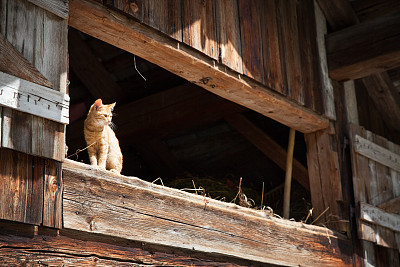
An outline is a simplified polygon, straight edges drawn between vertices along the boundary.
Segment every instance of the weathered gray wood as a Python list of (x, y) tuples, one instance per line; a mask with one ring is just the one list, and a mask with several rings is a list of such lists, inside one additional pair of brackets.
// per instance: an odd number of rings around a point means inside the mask
[(371, 159), (391, 168), (399, 172), (400, 172), (400, 156), (386, 149), (381, 147), (370, 141), (358, 135), (355, 136), (354, 147), (356, 152)]
[(19, 78), (0, 71), (0, 105), (1, 105), (41, 117), (65, 124), (69, 124), (69, 97), (68, 95), (28, 81)]
[(239, 76), (220, 65), (212, 61), (207, 57), (191, 49), (180, 46), (177, 41), (159, 34), (130, 19), (99, 4), (83, 0), (72, 0), (70, 4), (70, 16), (69, 25), (113, 45), (142, 57), (216, 94), (234, 102), (238, 103), (302, 132), (309, 132), (328, 127), (328, 121), (315, 113), (283, 97), (271, 90), (247, 78)]
[(270, 218), (263, 212), (240, 207), (230, 203), (224, 203), (200, 196), (152, 184), (133, 177), (116, 176), (109, 172), (96, 170), (90, 166), (67, 160), (63, 163), (64, 195), (64, 228), (116, 236), (144, 242), (155, 243), (174, 247), (243, 258), (248, 260), (285, 265), (307, 265), (346, 266), (351, 265), (351, 252), (348, 241), (342, 239), (329, 230), (309, 225), (278, 219)]
[(45, 160), (44, 173), (44, 185), (43, 208), (43, 220), (42, 225), (55, 228), (62, 228), (62, 198), (63, 186), (61, 168), (61, 163), (50, 160)]
[(369, 222), (375, 224), (388, 228), (395, 231), (400, 232), (400, 215), (395, 214), (387, 212), (372, 205), (365, 203), (361, 202), (360, 205), (360, 217), (361, 219)]
[(318, 5), (314, 3), (315, 9), (316, 30), (317, 34), (317, 45), (319, 54), (323, 88), (322, 89), (322, 93), (324, 104), (325, 111), (325, 115), (332, 119), (336, 119), (336, 115), (335, 108), (333, 88), (328, 72), (328, 64), (327, 60), (326, 51), (325, 36), (327, 33), (326, 19)]
[(68, 19), (68, 0), (27, 0), (30, 2), (54, 14), (66, 20)]
[(26, 80), (48, 87), (51, 88), (54, 86), (28, 61), (28, 60), (24, 58), (22, 54), (13, 47), (0, 32), (0, 71), (7, 72), (7, 73)]

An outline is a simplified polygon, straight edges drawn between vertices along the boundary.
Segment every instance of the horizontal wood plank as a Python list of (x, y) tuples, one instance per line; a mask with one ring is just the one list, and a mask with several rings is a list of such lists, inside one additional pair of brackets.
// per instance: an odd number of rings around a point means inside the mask
[(63, 165), (64, 195), (64, 228), (109, 235), (145, 242), (209, 253), (215, 253), (260, 262), (287, 265), (351, 266), (351, 247), (349, 242), (327, 229), (269, 217), (265, 212), (240, 207), (231, 203), (227, 203), (142, 181), (138, 178), (115, 175), (109, 172), (97, 170), (88, 165), (66, 160)]
[(396, 13), (382, 18), (352, 26), (343, 30), (329, 34), (326, 39), (327, 45), (327, 50), (330, 78), (340, 81), (347, 80), (352, 80), (365, 77), (371, 74), (378, 73), (395, 68), (400, 66), (400, 33), (398, 29), (400, 26), (400, 14)]
[(328, 121), (323, 117), (276, 93), (271, 89), (261, 85), (251, 79), (247, 78), (227, 69), (210, 58), (180, 43), (173, 39), (163, 35), (127, 17), (94, 2), (83, 0), (70, 0), (70, 16), (69, 25), (79, 30), (141, 57), (166, 69), (224, 98), (240, 104), (302, 132), (311, 132), (328, 127)]
[(68, 124), (69, 120), (69, 97), (68, 95), (28, 81), (19, 78), (0, 71), (0, 105), (8, 107), (44, 118), (65, 124)]
[(378, 207), (379, 208), (387, 212), (394, 213), (400, 213), (400, 196), (398, 196), (386, 202), (379, 204)]
[(68, 0), (27, 0), (30, 2), (64, 19), (68, 19)]
[(358, 135), (355, 136), (354, 147), (356, 152), (362, 155), (382, 164), (391, 168), (396, 171), (400, 172), (400, 155), (394, 153), (389, 150), (382, 147)]
[(361, 202), (360, 205), (360, 217), (361, 219), (374, 224), (385, 227), (394, 231), (400, 232), (400, 215), (387, 212), (372, 205), (365, 203)]

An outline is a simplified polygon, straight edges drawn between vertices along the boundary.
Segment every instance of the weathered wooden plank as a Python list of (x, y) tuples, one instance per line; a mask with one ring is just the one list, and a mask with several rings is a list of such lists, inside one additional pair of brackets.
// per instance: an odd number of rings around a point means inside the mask
[(42, 170), (43, 160), (25, 154), (2, 148), (0, 151), (0, 204), (0, 219), (23, 222), (38, 225), (42, 222), (43, 200), (43, 178), (41, 170)]
[(2, 146), (8, 148), (29, 154), (54, 159), (60, 161), (64, 158), (65, 150), (64, 130), (65, 126), (61, 124), (15, 110), (9, 108), (3, 107), (2, 132)]
[(241, 46), (242, 56), (243, 70), (243, 74), (256, 80), (260, 82), (264, 81), (263, 75), (264, 71), (263, 61), (262, 54), (262, 44), (260, 20), (257, 10), (258, 9), (257, 0), (239, 0), (239, 16), (240, 26)]
[[(67, 53), (67, 48), (68, 44), (67, 39), (67, 20), (61, 19), (41, 8), (29, 2), (20, 0), (8, 1), (7, 8), (7, 16), (1, 19), (7, 26), (3, 34), (12, 45), (41, 73), (52, 83), (54, 89), (66, 93), (68, 64)], [(43, 27), (37, 27), (37, 25), (43, 25)]]
[(219, 41), (219, 46), (221, 59), (223, 64), (236, 71), (239, 73), (243, 73), (243, 64), (242, 59), (240, 29), (239, 19), (238, 0), (223, 0), (219, 1), (216, 1), (217, 23), (217, 29)]
[(391, 168), (397, 171), (400, 171), (400, 156), (386, 149), (381, 147), (370, 141), (358, 135), (356, 135), (354, 143), (354, 147), (356, 152), (371, 159)]
[(52, 88), (53, 86), (31, 63), (21, 55), (21, 53), (12, 46), (0, 32), (0, 71), (5, 72), (12, 75), (38, 84), (47, 87)]
[[(64, 193), (64, 228), (89, 232), (107, 234), (145, 242), (155, 243), (163, 245), (244, 258), (248, 260), (268, 263), (288, 265), (306, 265), (347, 266), (351, 265), (351, 251), (348, 241), (343, 240), (336, 236), (329, 230), (309, 225), (265, 217), (258, 211), (239, 207), (230, 203), (224, 203), (197, 195), (186, 193), (176, 189), (168, 188), (148, 183), (132, 177), (116, 176), (108, 172), (93, 169), (89, 166), (67, 160), (63, 165)], [(289, 253), (293, 257), (286, 257)], [(309, 245), (304, 246), (305, 242)]]
[(387, 70), (395, 68), (400, 66), (400, 50), (397, 44), (400, 43), (400, 34), (397, 30), (400, 26), (400, 15), (396, 13), (376, 20), (362, 23), (328, 35), (326, 39), (327, 45), (327, 50), (329, 69), (329, 73), (331, 78), (339, 81), (362, 78), (375, 73), (379, 73)]
[[(30, 237), (26, 237), (8, 230), (8, 226), (0, 223), (0, 264), (6, 266), (19, 266), (24, 264), (58, 266), (138, 266), (247, 266), (252, 263), (228, 258), (205, 257), (204, 255), (198, 255), (191, 251), (181, 251), (177, 252), (159, 247), (155, 248), (148, 244), (134, 242), (124, 239), (113, 237), (102, 236), (76, 231), (61, 230), (59, 235), (50, 235), (45, 233), (41, 234), (45, 229), (39, 227), (38, 234)], [(21, 225), (19, 230), (30, 230), (28, 225)]]
[(59, 92), (29, 81), (27, 81), (0, 71), (0, 105), (41, 117), (65, 124), (69, 124), (69, 95)]
[[(282, 23), (280, 23), (281, 28), (280, 29), (283, 38), (282, 40), (284, 48), (284, 58), (280, 58), (285, 62), (287, 79), (288, 93), (289, 97), (300, 104), (304, 104), (304, 99), (302, 79), (302, 73), (300, 53), (299, 40), (299, 32), (298, 30), (296, 9), (297, 1), (293, 0), (288, 1), (278, 1), (279, 11), (278, 16), (282, 16)], [(307, 90), (311, 90), (308, 87)]]
[[(278, 165), (281, 169), (285, 171), (286, 167), (286, 159), (287, 151), (278, 144), (270, 137), (255, 125), (248, 120), (244, 115), (238, 113), (230, 116), (223, 118), (240, 133), (244, 136), (255, 146), (267, 156), (271, 160)], [(293, 165), (293, 178), (301, 184), (304, 188), (309, 189), (310, 187), (307, 169), (299, 162), (294, 158)]]
[(360, 217), (361, 219), (369, 222), (375, 224), (388, 228), (394, 231), (400, 232), (400, 215), (395, 214), (387, 212), (367, 203), (361, 202), (360, 205)]
[(317, 41), (317, 45), (319, 57), (319, 62), (321, 74), (322, 83), (321, 88), (322, 88), (321, 92), (322, 96), (324, 109), (325, 109), (324, 114), (329, 118), (336, 121), (336, 116), (334, 96), (334, 91), (333, 86), (329, 77), (328, 70), (328, 66), (326, 52), (325, 36), (327, 31), (326, 19), (318, 5), (314, 5)]
[(304, 105), (323, 114), (324, 110), (321, 89), (323, 85), (321, 80), (322, 76), (320, 65), (320, 57), (317, 45), (316, 20), (314, 9), (314, 0), (306, 0), (297, 4), (297, 22), (299, 41), (299, 46), (300, 52), (302, 81), (303, 85)]
[(251, 80), (244, 77), (240, 77), (227, 70), (221, 70), (220, 65), (214, 62), (210, 62), (210, 58), (196, 53), (191, 49), (179, 47), (177, 43), (169, 38), (155, 33), (142, 25), (98, 4), (82, 0), (71, 0), (70, 5), (70, 25), (75, 28), (120, 48), (133, 53), (170, 71), (216, 94), (234, 102), (238, 103), (302, 132), (309, 132), (328, 127), (328, 121), (315, 113), (281, 96)]
[(54, 14), (66, 20), (68, 19), (68, 0), (27, 0), (30, 2)]
[(190, 1), (182, 1), (183, 9), (182, 17), (183, 37), (183, 42), (214, 59), (218, 60), (219, 53), (216, 28), (216, 21), (214, 11), (214, 0), (192, 0)]
[(46, 226), (56, 228), (62, 228), (62, 198), (63, 186), (61, 168), (61, 163), (50, 160), (45, 161), (44, 181), (43, 214), (43, 226)]
[(261, 24), (262, 45), (264, 74), (264, 83), (269, 87), (287, 96), (287, 89), (286, 70), (284, 58), (284, 47), (281, 40), (279, 24), (283, 22), (278, 13), (279, 9), (276, 1), (258, 1), (259, 7), (258, 6)]
[(103, 2), (104, 4), (120, 11), (141, 21), (142, 21), (144, 15), (143, 12), (143, 0), (104, 0)]
[(182, 0), (167, 0), (163, 1), (155, 0), (147, 0), (143, 2), (143, 23), (148, 25), (164, 33), (178, 41), (182, 41), (182, 16), (181, 12)]

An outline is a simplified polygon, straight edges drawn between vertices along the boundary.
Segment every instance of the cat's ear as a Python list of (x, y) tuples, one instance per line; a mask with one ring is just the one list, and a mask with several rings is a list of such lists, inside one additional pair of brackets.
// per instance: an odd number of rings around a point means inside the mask
[(98, 109), (98, 108), (102, 106), (102, 100), (101, 99), (97, 99), (94, 104), (94, 108)]
[(109, 105), (111, 110), (112, 111), (113, 111), (116, 104), (116, 102), (113, 103)]

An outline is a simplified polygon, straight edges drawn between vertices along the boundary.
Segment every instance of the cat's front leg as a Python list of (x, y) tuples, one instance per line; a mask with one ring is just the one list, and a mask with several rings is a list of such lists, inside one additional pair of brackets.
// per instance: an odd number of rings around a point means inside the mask
[(88, 151), (90, 163), (91, 165), (97, 167), (97, 158), (96, 151), (94, 147), (88, 147)]
[(106, 168), (106, 164), (108, 152), (109, 147), (106, 145), (101, 145), (100, 148), (98, 160), (98, 167), (105, 170)]

